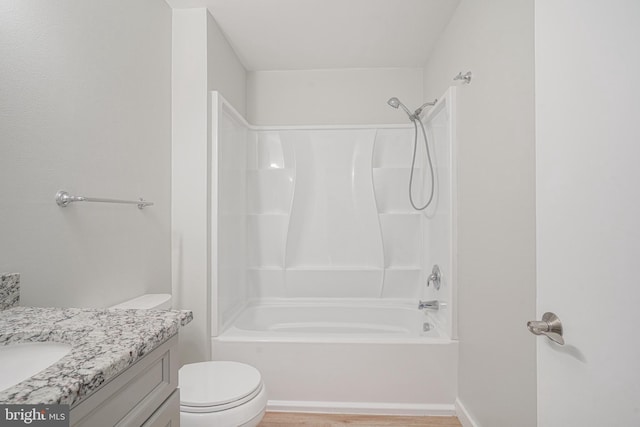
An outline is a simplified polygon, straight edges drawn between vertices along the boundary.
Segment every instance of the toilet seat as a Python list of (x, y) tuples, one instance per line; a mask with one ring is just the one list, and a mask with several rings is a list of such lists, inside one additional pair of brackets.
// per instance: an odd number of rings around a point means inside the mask
[(223, 411), (235, 408), (244, 404), (250, 401), (262, 392), (263, 388), (262, 384), (249, 395), (239, 400), (225, 404), (220, 405), (200, 406), (191, 406), (180, 403), (180, 412), (197, 413), (210, 413)]
[(204, 362), (189, 364), (182, 367), (179, 372), (180, 396), (180, 412), (197, 413), (208, 413), (224, 411), (240, 406), (254, 399), (263, 390), (263, 384), (259, 371), (253, 367), (242, 363), (227, 361)]

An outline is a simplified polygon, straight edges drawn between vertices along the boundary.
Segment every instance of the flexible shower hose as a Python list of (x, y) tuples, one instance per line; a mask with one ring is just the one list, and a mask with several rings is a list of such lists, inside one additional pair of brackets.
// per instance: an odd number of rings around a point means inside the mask
[[(409, 183), (409, 199), (413, 208), (419, 211), (426, 209), (431, 203), (434, 197), (435, 182), (434, 177), (434, 170), (430, 153), (426, 132), (423, 123), (417, 116), (412, 119), (414, 126), (414, 146)], [(412, 190), (414, 172), (417, 149), (418, 131), (418, 127), (416, 122), (419, 122), (424, 138), (426, 152), (429, 165), (431, 180), (431, 188), (430, 195), (426, 203), (422, 206), (417, 206), (413, 199)]]

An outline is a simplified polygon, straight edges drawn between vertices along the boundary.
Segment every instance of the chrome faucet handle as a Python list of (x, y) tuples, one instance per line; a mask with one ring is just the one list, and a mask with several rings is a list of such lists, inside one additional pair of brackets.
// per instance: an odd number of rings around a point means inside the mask
[(429, 287), (431, 283), (433, 283), (435, 290), (439, 290), (441, 286), (441, 272), (438, 265), (436, 265), (438, 264), (434, 265), (432, 269), (432, 273), (428, 276), (427, 283), (427, 287)]
[(437, 300), (433, 300), (429, 301), (419, 301), (418, 309), (421, 310), (423, 309), (434, 310), (436, 311), (440, 309), (440, 302)]

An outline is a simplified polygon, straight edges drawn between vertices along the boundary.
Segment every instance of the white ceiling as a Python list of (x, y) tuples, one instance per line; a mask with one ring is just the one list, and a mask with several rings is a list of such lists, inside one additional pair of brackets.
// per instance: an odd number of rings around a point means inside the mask
[(271, 70), (386, 67), (420, 67), (424, 65), (437, 38), (450, 19), (460, 0), (203, 0), (248, 70)]

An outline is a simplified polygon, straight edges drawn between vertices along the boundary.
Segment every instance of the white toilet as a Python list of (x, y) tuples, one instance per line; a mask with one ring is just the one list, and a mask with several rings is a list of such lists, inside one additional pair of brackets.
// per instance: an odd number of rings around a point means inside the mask
[(251, 366), (237, 362), (225, 361), (211, 361), (184, 365), (179, 371), (180, 397), (180, 419), (182, 427), (234, 427), (238, 426), (249, 427), (257, 426), (265, 413), (267, 401), (266, 391), (258, 370)]
[[(259, 371), (251, 366), (233, 361), (208, 361), (184, 365), (179, 371), (180, 403), (180, 422), (182, 427), (256, 427), (266, 412), (267, 399), (266, 390)], [(171, 294), (148, 294), (111, 307), (125, 309), (171, 309)]]

